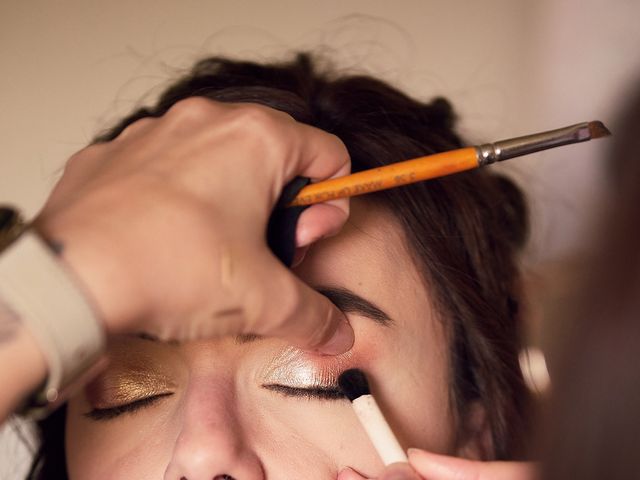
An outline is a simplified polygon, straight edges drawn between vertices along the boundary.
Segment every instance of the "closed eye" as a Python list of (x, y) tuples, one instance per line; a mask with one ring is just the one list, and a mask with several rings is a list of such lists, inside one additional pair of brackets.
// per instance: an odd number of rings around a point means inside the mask
[(294, 397), (310, 399), (333, 400), (341, 400), (346, 398), (342, 391), (336, 387), (322, 387), (300, 388), (277, 384), (263, 384), (262, 386), (266, 389), (287, 397)]
[(100, 421), (109, 420), (127, 413), (132, 413), (155, 404), (163, 398), (174, 394), (171, 392), (170, 392), (160, 394), (143, 398), (126, 404), (105, 408), (95, 408), (90, 411), (85, 413), (84, 416), (93, 420)]

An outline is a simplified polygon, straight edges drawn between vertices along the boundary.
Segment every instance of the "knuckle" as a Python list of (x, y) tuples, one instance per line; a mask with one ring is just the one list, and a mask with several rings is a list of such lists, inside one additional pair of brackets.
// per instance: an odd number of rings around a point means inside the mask
[(182, 124), (186, 122), (198, 123), (208, 121), (216, 114), (217, 110), (215, 103), (211, 100), (202, 97), (194, 96), (178, 101), (169, 109), (165, 115), (166, 117)]
[(134, 135), (146, 129), (156, 121), (156, 119), (152, 117), (146, 117), (139, 119), (125, 127), (120, 133), (113, 141), (121, 141)]
[(251, 132), (262, 132), (273, 128), (274, 118), (273, 113), (266, 107), (256, 104), (241, 104), (236, 107), (234, 120), (239, 128), (245, 129)]
[(102, 152), (106, 149), (108, 144), (102, 143), (94, 143), (96, 144), (91, 144), (79, 151), (72, 155), (66, 162), (65, 167), (65, 171), (71, 171), (85, 165), (89, 160)]
[(71, 171), (75, 169), (78, 164), (82, 163), (82, 160), (88, 156), (86, 150), (90, 147), (88, 147), (74, 154), (66, 161), (65, 166), (65, 171)]
[(348, 162), (350, 162), (348, 150), (345, 144), (342, 139), (338, 136), (332, 133), (327, 132), (325, 131), (326, 134), (330, 137), (332, 141), (335, 145), (337, 149), (342, 155), (346, 160)]
[(288, 121), (291, 117), (283, 113), (265, 106), (254, 104), (243, 104), (236, 107), (232, 120), (233, 126), (240, 132), (247, 141), (251, 141), (267, 155), (282, 155), (287, 137), (285, 132)]

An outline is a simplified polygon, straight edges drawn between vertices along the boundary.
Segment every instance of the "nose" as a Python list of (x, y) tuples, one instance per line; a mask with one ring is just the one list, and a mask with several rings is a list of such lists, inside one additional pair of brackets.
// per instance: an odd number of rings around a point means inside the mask
[(260, 460), (246, 440), (246, 428), (238, 413), (239, 407), (231, 385), (227, 382), (209, 378), (197, 378), (191, 380), (182, 400), (182, 404), (177, 421), (179, 425), (179, 431), (174, 445), (171, 459), (164, 476), (165, 480), (264, 480), (265, 476)]

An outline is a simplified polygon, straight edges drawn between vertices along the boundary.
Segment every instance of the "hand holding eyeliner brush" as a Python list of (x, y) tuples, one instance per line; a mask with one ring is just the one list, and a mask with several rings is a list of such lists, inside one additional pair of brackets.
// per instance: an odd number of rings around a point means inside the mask
[(396, 187), (429, 179), (440, 177), (548, 149), (607, 136), (611, 133), (600, 121), (592, 121), (550, 131), (445, 152), (396, 163), (340, 177), (311, 184), (301, 189), (293, 201), (286, 206), (304, 206), (335, 199), (355, 196)]
[(339, 376), (338, 383), (342, 391), (351, 402), (354, 410), (385, 466), (399, 462), (408, 462), (407, 456), (384, 417), (374, 398), (371, 394), (365, 373), (358, 369), (348, 369)]

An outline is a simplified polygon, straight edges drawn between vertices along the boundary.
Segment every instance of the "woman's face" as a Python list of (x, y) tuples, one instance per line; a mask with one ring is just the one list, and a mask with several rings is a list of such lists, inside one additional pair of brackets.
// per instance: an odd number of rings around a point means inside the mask
[(453, 454), (455, 439), (454, 422), (449, 395), (450, 384), (447, 336), (441, 322), (436, 317), (430, 296), (408, 254), (394, 218), (383, 209), (354, 200), (350, 222), (338, 236), (317, 243), (296, 270), (297, 274), (336, 303), (348, 316), (357, 336), (353, 350), (339, 357), (324, 357), (301, 352), (276, 339), (244, 337), (180, 344), (165, 344), (149, 338), (120, 338), (110, 345), (111, 366), (69, 403), (66, 430), (67, 463), (71, 479), (166, 479), (210, 480), (226, 474), (237, 480), (270, 479), (333, 479), (347, 465), (368, 476), (374, 476), (383, 468), (348, 401), (336, 394), (337, 376), (347, 368), (360, 367), (368, 374), (371, 389), (402, 444)]

